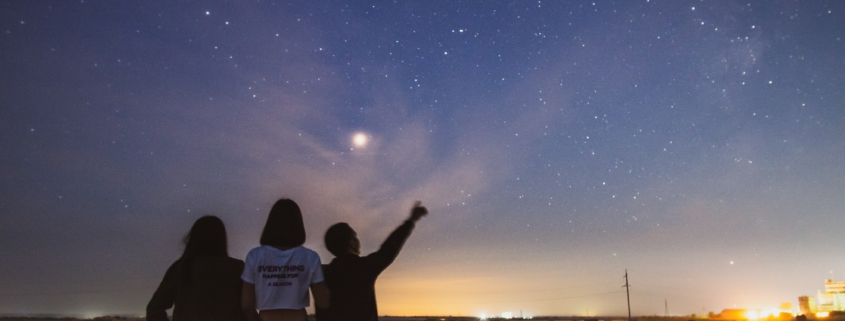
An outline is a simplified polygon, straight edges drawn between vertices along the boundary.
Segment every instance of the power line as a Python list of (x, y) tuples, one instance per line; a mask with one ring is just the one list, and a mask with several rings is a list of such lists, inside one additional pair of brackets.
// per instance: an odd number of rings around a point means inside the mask
[(625, 269), (625, 274), (624, 276), (625, 280), (625, 284), (626, 285), (622, 286), (626, 288), (626, 292), (628, 309), (628, 321), (631, 321), (631, 315), (630, 300), (629, 287), (628, 278), (627, 269)]

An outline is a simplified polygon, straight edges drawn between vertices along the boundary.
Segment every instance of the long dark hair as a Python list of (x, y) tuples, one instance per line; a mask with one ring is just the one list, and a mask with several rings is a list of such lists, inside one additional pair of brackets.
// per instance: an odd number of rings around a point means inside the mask
[(181, 257), (182, 273), (182, 283), (188, 286), (190, 276), (191, 264), (194, 259), (202, 257), (207, 257), (228, 256), (226, 231), (223, 222), (218, 217), (211, 215), (207, 215), (198, 219), (193, 225), (189, 233), (182, 239), (185, 245), (185, 249)]
[(294, 247), (302, 245), (306, 239), (306, 235), (300, 207), (292, 200), (288, 199), (280, 199), (272, 207), (260, 239), (260, 244), (281, 247)]

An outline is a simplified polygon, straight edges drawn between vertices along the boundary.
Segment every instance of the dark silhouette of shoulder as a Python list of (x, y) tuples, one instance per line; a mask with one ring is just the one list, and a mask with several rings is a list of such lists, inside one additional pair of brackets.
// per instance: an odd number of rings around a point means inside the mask
[[(243, 320), (240, 305), (241, 274), (245, 263), (241, 260), (228, 257), (219, 256), (217, 257), (202, 257), (191, 260), (189, 266), (185, 266), (183, 259), (178, 260), (169, 267), (161, 283), (147, 306), (147, 320), (151, 321), (168, 320), (166, 310), (173, 307), (173, 320), (227, 320), (238, 321)], [(188, 280), (182, 280), (183, 272), (185, 268), (191, 269)]]
[(374, 321), (378, 320), (377, 305), (375, 291), (375, 283), (379, 275), (395, 260), (414, 227), (414, 222), (406, 221), (392, 233), (384, 242), (379, 250), (366, 256), (360, 256), (350, 253), (340, 255), (333, 259), (329, 265), (325, 266), (324, 273), (327, 284), (332, 294), (332, 300), (329, 310), (320, 314), (327, 316), (323, 320), (363, 320)]

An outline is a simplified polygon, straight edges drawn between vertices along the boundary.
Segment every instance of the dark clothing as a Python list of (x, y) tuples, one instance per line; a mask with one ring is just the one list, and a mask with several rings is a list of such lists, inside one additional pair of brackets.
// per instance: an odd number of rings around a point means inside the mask
[(331, 294), (331, 301), (328, 310), (318, 311), (318, 317), (320, 321), (378, 321), (378, 316), (375, 291), (375, 282), (380, 273), (390, 265), (398, 255), (414, 227), (414, 222), (406, 221), (387, 238), (378, 251), (363, 257), (353, 254), (345, 254), (337, 257), (328, 265), (324, 266), (325, 281)]
[(149, 303), (146, 310), (146, 321), (168, 321), (166, 310), (174, 306), (173, 310), (173, 321), (205, 321), (209, 320), (232, 321), (238, 321), (243, 320), (240, 304), (240, 299), (242, 282), (240, 277), (244, 267), (244, 261), (228, 257), (203, 257), (193, 259), (190, 263), (191, 270), (188, 283), (182, 280), (183, 259), (178, 260), (171, 265)]

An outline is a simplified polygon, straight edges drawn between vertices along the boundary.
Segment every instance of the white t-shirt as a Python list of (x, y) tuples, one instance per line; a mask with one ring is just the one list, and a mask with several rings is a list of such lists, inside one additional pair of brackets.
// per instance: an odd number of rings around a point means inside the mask
[(314, 283), (318, 283), (324, 280), (320, 258), (317, 253), (304, 247), (300, 246), (283, 251), (273, 247), (265, 245), (252, 249), (246, 257), (242, 280), (255, 285), (257, 310), (286, 309), (301, 309), (310, 306), (309, 286)]

